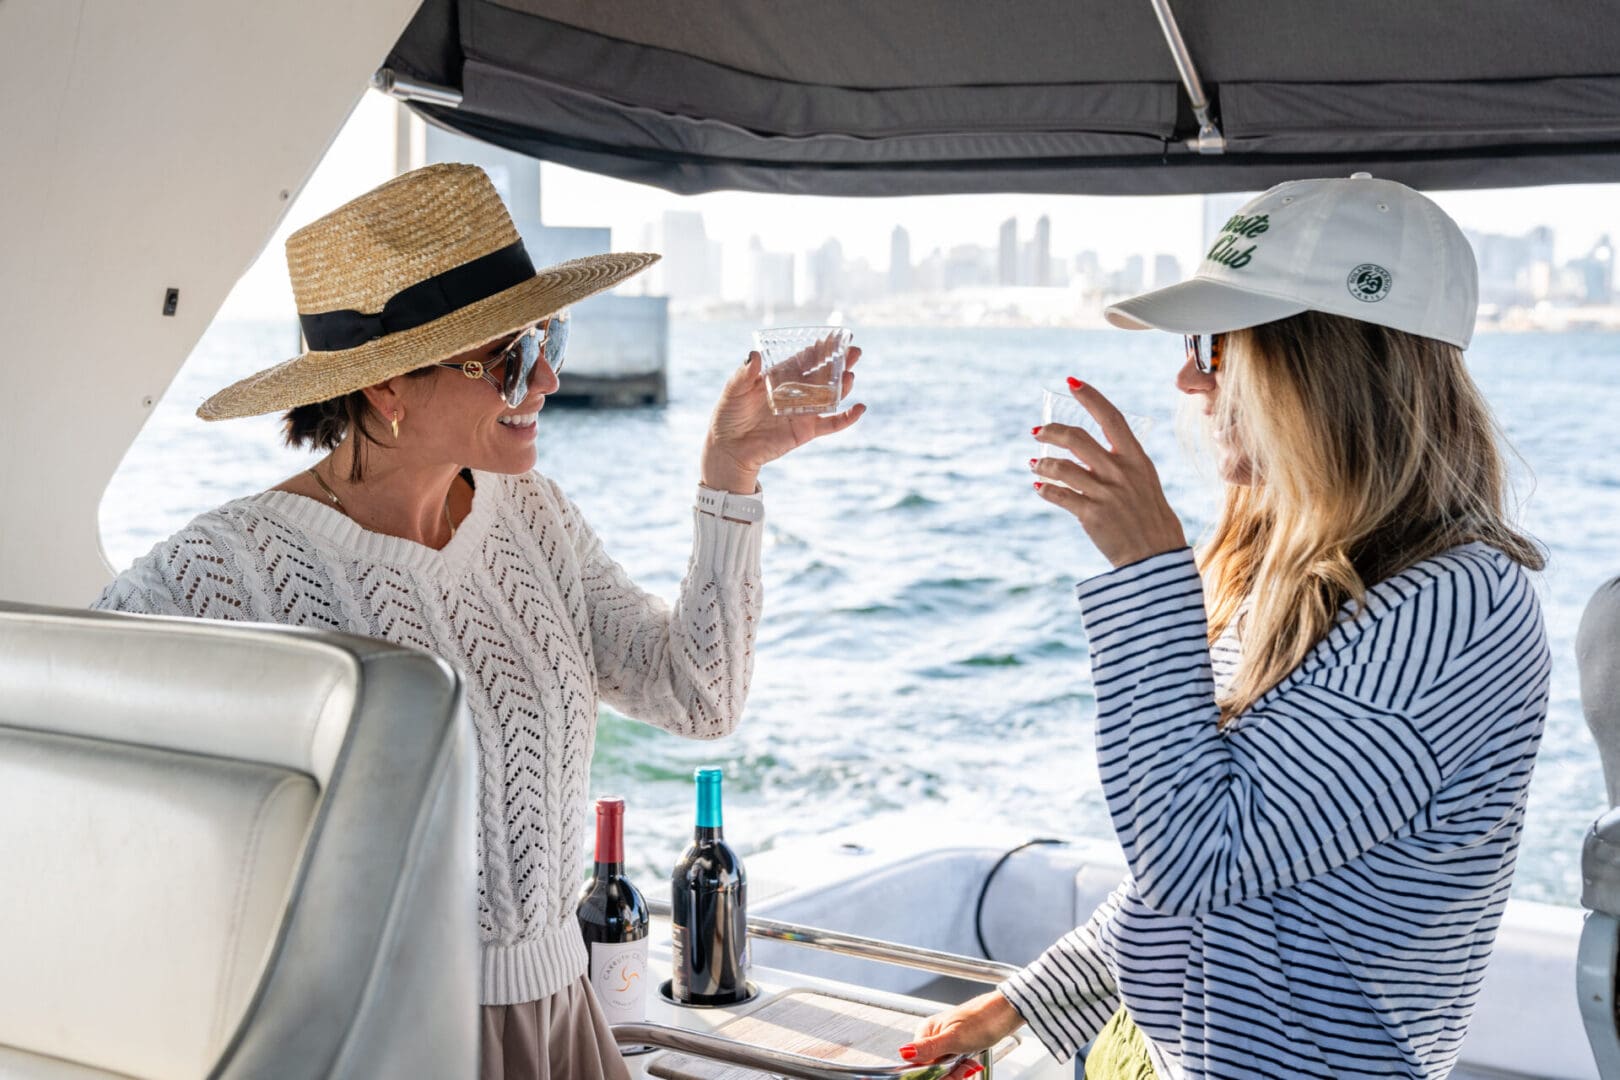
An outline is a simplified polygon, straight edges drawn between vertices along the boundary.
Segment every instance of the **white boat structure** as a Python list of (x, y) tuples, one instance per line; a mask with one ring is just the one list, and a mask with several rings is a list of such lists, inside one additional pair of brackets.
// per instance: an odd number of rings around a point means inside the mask
[[(2, 1077), (474, 1076), (474, 941), (459, 931), (472, 904), (470, 745), (454, 721), (457, 679), (437, 660), (373, 642), (310, 633), (92, 615), (80, 610), (107, 580), (96, 515), (108, 479), (240, 274), (255, 259), (355, 103), (373, 82), (434, 122), (534, 156), (690, 193), (718, 188), (857, 195), (1005, 190), (1136, 194), (1257, 189), (1286, 178), (1366, 170), (1423, 187), (1507, 186), (1620, 180), (1620, 18), (1601, 0), (1454, 10), (1387, 0), (1341, 5), (1023, 0), (1001, 5), (865, 4), (588, 4), (575, 0), (158, 0), (8, 0), (0, 5), (0, 94), (7, 103), (0, 188), (0, 456), (0, 1029)], [(1083, 840), (1001, 856), (1023, 838), (994, 832), (939, 850), (924, 827), (888, 820), (753, 860), (757, 1000), (736, 1010), (683, 1010), (653, 998), (651, 1022), (621, 1036), (794, 1077), (931, 1077), (940, 1068), (846, 1066), (786, 1057), (712, 1033), (789, 992), (810, 990), (907, 1014), (927, 1013), (1024, 961), (1084, 917), (1124, 870), (1111, 841)], [(1588, 843), (1586, 912), (1511, 901), (1456, 1076), (1620, 1078), (1614, 1003), (1620, 880), (1604, 819)], [(1068, 1075), (1026, 1036), (994, 1057), (1001, 1077)]]

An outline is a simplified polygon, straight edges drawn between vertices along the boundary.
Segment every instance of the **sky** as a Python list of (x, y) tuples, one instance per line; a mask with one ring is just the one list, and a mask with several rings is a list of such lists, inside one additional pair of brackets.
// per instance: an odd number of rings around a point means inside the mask
[[(746, 295), (746, 246), (757, 235), (767, 249), (803, 254), (835, 236), (849, 259), (864, 257), (878, 270), (887, 268), (891, 229), (901, 224), (909, 231), (914, 262), (937, 248), (970, 242), (993, 248), (1001, 221), (1017, 216), (1022, 240), (1030, 238), (1039, 215), (1050, 215), (1052, 254), (1067, 261), (1082, 250), (1097, 250), (1104, 267), (1118, 267), (1128, 255), (1172, 254), (1190, 274), (1202, 252), (1202, 199), (1197, 196), (1115, 197), (1031, 195), (977, 195), (874, 198), (837, 198), (722, 192), (688, 197), (549, 164), (542, 170), (542, 211), (545, 224), (611, 226), (615, 248), (634, 251), (643, 245), (645, 227), (670, 209), (703, 212), (708, 235), (726, 245), (726, 292), (734, 296)], [(260, 257), (234, 289), (221, 314), (225, 317), (264, 318), (294, 314), (282, 251), (287, 234), (394, 175), (399, 105), (375, 91), (367, 92)], [(1558, 262), (1584, 254), (1600, 234), (1620, 235), (1620, 185), (1571, 185), (1556, 187), (1430, 193), (1466, 229), (1517, 235), (1543, 224), (1555, 229)]]

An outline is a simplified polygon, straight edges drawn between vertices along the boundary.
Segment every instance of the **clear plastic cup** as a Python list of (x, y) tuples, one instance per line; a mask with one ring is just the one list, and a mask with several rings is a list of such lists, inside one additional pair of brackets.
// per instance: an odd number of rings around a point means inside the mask
[(770, 408), (776, 415), (831, 415), (840, 409), (847, 352), (852, 336), (851, 329), (835, 326), (802, 326), (755, 330), (754, 342), (763, 359), (763, 369)]
[[(1067, 391), (1042, 390), (1041, 425), (1059, 424), (1084, 430), (1105, 447), (1113, 448), (1098, 421)], [(1155, 420), (1151, 417), (1121, 410), (1128, 426), (1140, 441), (1155, 427)], [(1073, 456), (1068, 450), (1045, 442), (1038, 442), (1038, 458), (1060, 458), (1073, 461)], [(1042, 480), (1062, 486), (1068, 486), (1054, 480)]]

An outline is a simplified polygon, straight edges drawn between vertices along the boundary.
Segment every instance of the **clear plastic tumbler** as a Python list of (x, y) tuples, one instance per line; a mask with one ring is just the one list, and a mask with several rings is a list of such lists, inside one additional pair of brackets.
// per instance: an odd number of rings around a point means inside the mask
[[(1083, 429), (1105, 447), (1113, 449), (1099, 422), (1067, 391), (1042, 390), (1041, 423), (1043, 427), (1053, 423)], [(1156, 424), (1153, 418), (1121, 410), (1128, 426), (1139, 440), (1145, 437)], [(1069, 450), (1044, 442), (1039, 442), (1038, 458), (1052, 457), (1073, 460)], [(1054, 480), (1048, 482), (1068, 486)]]
[(763, 369), (770, 408), (777, 415), (828, 415), (839, 411), (847, 352), (852, 336), (850, 328), (834, 326), (803, 326), (762, 329), (754, 333), (755, 344), (763, 359)]

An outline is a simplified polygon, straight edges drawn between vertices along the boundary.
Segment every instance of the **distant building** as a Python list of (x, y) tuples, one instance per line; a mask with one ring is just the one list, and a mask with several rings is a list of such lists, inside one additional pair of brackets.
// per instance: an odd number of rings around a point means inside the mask
[(1033, 275), (1029, 283), (1038, 286), (1049, 286), (1053, 284), (1051, 261), (1051, 225), (1049, 216), (1043, 214), (1036, 222), (1032, 263)]
[(978, 287), (998, 283), (999, 272), (994, 269), (991, 262), (991, 253), (979, 245), (966, 244), (953, 247), (945, 258), (942, 276), (942, 287), (946, 290)]
[(1599, 238), (1587, 255), (1570, 263), (1569, 269), (1574, 272), (1576, 279), (1576, 293), (1581, 302), (1590, 305), (1610, 305), (1613, 295), (1613, 275), (1614, 251), (1609, 236), (1605, 234)]
[(1075, 256), (1073, 266), (1075, 279), (1083, 292), (1092, 292), (1101, 287), (1103, 277), (1098, 253), (1092, 250), (1085, 250)]
[(1179, 261), (1174, 256), (1162, 253), (1155, 256), (1153, 278), (1153, 289), (1160, 289), (1177, 283), (1182, 280), (1182, 271)]
[(1126, 260), (1123, 268), (1118, 275), (1116, 283), (1117, 292), (1134, 294), (1142, 291), (1144, 287), (1144, 257), (1138, 254), (1129, 256)]
[(648, 227), (648, 249), (662, 254), (663, 259), (645, 274), (648, 290), (662, 293), (675, 300), (694, 301), (717, 299), (722, 291), (722, 244), (708, 238), (702, 214), (690, 211), (665, 211), (660, 220)]
[(808, 268), (811, 303), (827, 306), (835, 305), (843, 296), (844, 258), (842, 245), (835, 237), (826, 241), (808, 257)]
[(1003, 286), (1013, 286), (1019, 284), (1018, 266), (1019, 258), (1017, 227), (1017, 218), (1009, 218), (1000, 225), (998, 249), (997, 276), (996, 283)]
[(923, 293), (939, 293), (944, 291), (946, 287), (945, 283), (947, 256), (937, 248), (913, 265), (911, 278), (914, 290)]
[(1499, 307), (1528, 306), (1551, 296), (1553, 283), (1553, 257), (1554, 235), (1552, 229), (1542, 226), (1520, 236), (1484, 233), (1465, 229), (1465, 235), (1473, 249), (1478, 269), (1479, 295), (1481, 303)]
[(909, 233), (902, 226), (896, 226), (891, 234), (890, 254), (888, 276), (888, 289), (890, 293), (901, 294), (913, 291), (913, 281)]
[(840, 304), (856, 304), (882, 297), (888, 290), (888, 270), (877, 270), (864, 256), (843, 262), (840, 278)]
[(757, 236), (750, 241), (750, 257), (752, 265), (750, 305), (763, 310), (774, 310), (792, 308), (795, 302), (795, 285), (794, 258), (792, 254), (765, 251)]
[(532, 260), (538, 268), (612, 250), (611, 228), (603, 227), (573, 227), (545, 226), (538, 223), (519, 223), (519, 231), (523, 235)]

